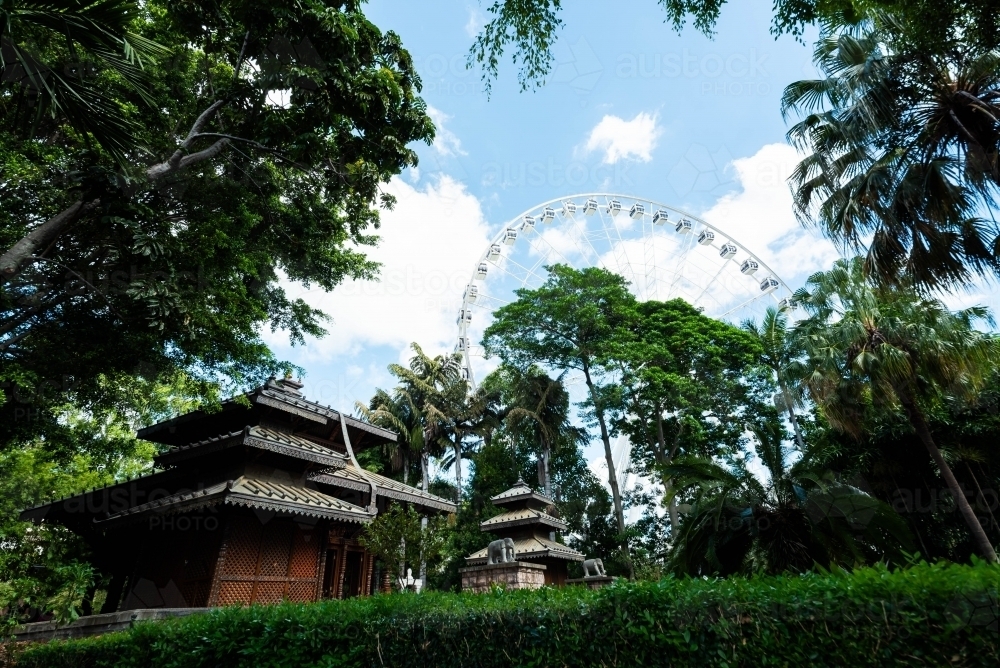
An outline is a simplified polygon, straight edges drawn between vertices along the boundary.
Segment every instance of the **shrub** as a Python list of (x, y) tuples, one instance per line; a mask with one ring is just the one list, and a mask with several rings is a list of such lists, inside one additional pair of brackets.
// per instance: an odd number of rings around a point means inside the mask
[(578, 588), (494, 592), (480, 595), (438, 593), (387, 595), (343, 601), (226, 609), (166, 622), (137, 624), (132, 630), (85, 640), (54, 642), (29, 648), (21, 657), (18, 668), (157, 668), (246, 667), (495, 666), (841, 666), (938, 665), (995, 667), (998, 658), (997, 593), (1000, 568), (979, 562), (972, 565), (922, 564), (894, 572), (883, 568), (745, 579), (669, 579), (648, 583), (620, 583), (596, 592)]

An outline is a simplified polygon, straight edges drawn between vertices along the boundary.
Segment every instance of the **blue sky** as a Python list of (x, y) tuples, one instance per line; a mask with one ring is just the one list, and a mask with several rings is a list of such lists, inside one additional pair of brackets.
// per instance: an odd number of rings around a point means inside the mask
[[(417, 145), (421, 163), (387, 186), (400, 199), (396, 210), (383, 214), (383, 242), (371, 254), (384, 265), (382, 282), (344, 285), (329, 295), (290, 287), (332, 315), (328, 336), (293, 349), (281, 333), (267, 337), (277, 354), (306, 368), (306, 391), (316, 399), (351, 411), (355, 400), (367, 400), (376, 386), (392, 387), (385, 365), (406, 359), (408, 343), (415, 340), (432, 352), (450, 351), (456, 337), (454, 319), (468, 275), (492, 234), (520, 212), (544, 200), (576, 192), (609, 191), (633, 194), (684, 208), (727, 230), (769, 261), (789, 286), (833, 258), (833, 249), (796, 228), (783, 178), (794, 163), (794, 153), (784, 145), (785, 125), (778, 110), (781, 91), (788, 82), (811, 75), (810, 48), (786, 36), (776, 40), (770, 35), (771, 1), (746, 1), (726, 5), (715, 38), (709, 39), (689, 26), (679, 34), (663, 22), (663, 12), (654, 0), (615, 3), (588, 1), (568, 2), (555, 51), (557, 66), (541, 89), (520, 92), (515, 65), (506, 60), (488, 98), (477, 71), (466, 69), (466, 54), (486, 16), (483, 6), (470, 0), (446, 0), (430, 3), (372, 0), (364, 11), (379, 28), (396, 31), (414, 58), (438, 132), (434, 146)], [(799, 242), (785, 249), (788, 237)]]
[(386, 186), (400, 201), (395, 211), (383, 213), (382, 243), (369, 254), (384, 265), (380, 282), (349, 283), (328, 294), (290, 286), (289, 291), (324, 309), (332, 318), (328, 336), (293, 349), (281, 332), (266, 335), (276, 354), (305, 368), (305, 392), (313, 399), (350, 412), (358, 400), (367, 402), (376, 387), (392, 388), (386, 365), (407, 360), (410, 341), (418, 341), (429, 353), (451, 352), (457, 338), (455, 319), (467, 281), (491, 237), (519, 213), (543, 201), (577, 192), (604, 191), (636, 195), (682, 208), (729, 232), (767, 263), (793, 290), (812, 272), (827, 268), (838, 255), (830, 243), (797, 225), (785, 180), (798, 158), (783, 138), (787, 128), (778, 105), (785, 84), (816, 75), (810, 60), (812, 33), (806, 33), (806, 44), (770, 35), (771, 0), (750, 0), (724, 5), (716, 36), (710, 39), (688, 26), (679, 34), (666, 24), (656, 0), (632, 0), (617, 3), (582, 0), (566, 3), (553, 74), (541, 89), (521, 93), (514, 64), (505, 60), (490, 97), (485, 94), (478, 71), (465, 69), (466, 54), (486, 16), (483, 6), (469, 0), (426, 2), (372, 0), (364, 11), (379, 28), (396, 31), (414, 58), (438, 132), (433, 146), (418, 145), (420, 164)]

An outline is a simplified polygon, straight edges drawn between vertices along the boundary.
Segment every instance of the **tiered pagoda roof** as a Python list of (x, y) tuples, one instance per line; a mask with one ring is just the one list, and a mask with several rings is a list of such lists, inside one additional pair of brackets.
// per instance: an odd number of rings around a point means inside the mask
[[(565, 522), (549, 513), (555, 506), (554, 501), (531, 488), (520, 478), (513, 487), (490, 498), (492, 502), (505, 510), (499, 514), (480, 523), (481, 531), (494, 533), (499, 537), (511, 537), (514, 542), (516, 559), (556, 559), (570, 561), (583, 561), (585, 556), (573, 549), (549, 538), (550, 531), (565, 531), (569, 528)], [(487, 563), (487, 548), (483, 548), (466, 558), (468, 565), (478, 565)]]
[(246, 400), (228, 399), (217, 412), (196, 411), (140, 430), (138, 436), (170, 447), (154, 459), (158, 472), (36, 506), (21, 513), (24, 519), (54, 519), (87, 531), (100, 531), (132, 523), (153, 513), (167, 516), (220, 504), (238, 506), (302, 516), (360, 523), (371, 521), (376, 515), (374, 506), (366, 508), (338, 496), (338, 489), (369, 494), (374, 483), (376, 495), (406, 502), (434, 511), (456, 512), (455, 503), (386, 477), (357, 468), (350, 453), (396, 440), (396, 434), (303, 398), (298, 381), (272, 379), (263, 386), (245, 395)]

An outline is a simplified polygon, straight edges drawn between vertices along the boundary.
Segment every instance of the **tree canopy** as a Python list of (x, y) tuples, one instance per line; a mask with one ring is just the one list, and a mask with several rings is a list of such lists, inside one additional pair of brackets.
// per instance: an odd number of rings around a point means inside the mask
[[(62, 106), (50, 107), (27, 124), (19, 121), (37, 100), (29, 83), (14, 76), (18, 64), (5, 58), (0, 97), (0, 253), (0, 372), (7, 397), (0, 441), (6, 443), (54, 428), (52, 407), (70, 395), (80, 407), (115, 401), (114, 382), (128, 375), (154, 379), (181, 369), (204, 382), (246, 385), (286, 368), (261, 340), (262, 327), (288, 330), (293, 342), (322, 333), (325, 315), (286, 293), (286, 281), (330, 290), (346, 278), (373, 278), (379, 268), (363, 254), (376, 240), (379, 210), (394, 203), (380, 185), (417, 160), (410, 142), (431, 140), (433, 134), (411, 58), (394, 33), (383, 33), (362, 14), (360, 2), (247, 3), (227, 0), (207, 3), (155, 0), (129, 10), (127, 25), (117, 28), (170, 49), (167, 56), (143, 60), (144, 90), (140, 91), (104, 60), (94, 59), (86, 84), (134, 127), (134, 142), (120, 145), (124, 165)], [(4, 53), (15, 47), (58, 72), (68, 65), (70, 51), (60, 40), (36, 40), (21, 4), (5, 5)]]

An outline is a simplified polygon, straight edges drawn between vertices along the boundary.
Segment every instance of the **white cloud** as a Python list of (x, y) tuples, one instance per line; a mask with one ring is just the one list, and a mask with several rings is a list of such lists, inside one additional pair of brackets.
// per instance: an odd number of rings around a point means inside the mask
[(453, 117), (431, 106), (428, 106), (427, 113), (432, 120), (436, 128), (435, 137), (432, 147), (439, 155), (446, 156), (467, 155), (467, 153), (462, 149), (460, 139), (451, 131), (444, 126)]
[(586, 143), (585, 149), (588, 153), (597, 150), (604, 151), (603, 163), (614, 164), (622, 159), (631, 158), (644, 162), (651, 161), (651, 151), (656, 147), (658, 139), (662, 133), (662, 129), (657, 123), (659, 117), (642, 111), (629, 121), (613, 115), (605, 115), (591, 131)]
[(811, 273), (829, 268), (839, 255), (833, 244), (817, 231), (803, 228), (794, 216), (792, 197), (787, 181), (788, 176), (801, 158), (792, 147), (784, 144), (770, 144), (764, 146), (752, 156), (732, 161), (742, 191), (725, 194), (702, 216), (706, 221), (731, 234), (739, 242), (744, 244), (773, 270), (794, 290)]
[[(323, 362), (341, 356), (355, 357), (366, 349), (387, 346), (400, 350), (400, 360), (409, 358), (407, 349), (411, 342), (417, 341), (429, 352), (451, 352), (457, 336), (455, 320), (466, 284), (472, 275), (477, 258), (489, 242), (488, 229), (479, 201), (460, 183), (447, 176), (442, 176), (419, 189), (397, 177), (386, 186), (386, 190), (397, 197), (397, 206), (391, 211), (383, 212), (379, 246), (367, 251), (369, 258), (382, 263), (379, 280), (371, 281), (350, 281), (328, 293), (316, 289), (306, 290), (298, 286), (288, 286), (290, 296), (300, 296), (332, 317), (327, 336), (317, 340), (311, 339), (298, 356), (305, 362)], [(267, 342), (275, 348), (288, 347), (283, 332), (266, 335)]]
[(488, 21), (480, 9), (476, 8), (468, 8), (469, 17), (464, 29), (468, 37), (473, 38), (478, 34), (481, 29)]

